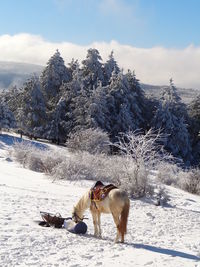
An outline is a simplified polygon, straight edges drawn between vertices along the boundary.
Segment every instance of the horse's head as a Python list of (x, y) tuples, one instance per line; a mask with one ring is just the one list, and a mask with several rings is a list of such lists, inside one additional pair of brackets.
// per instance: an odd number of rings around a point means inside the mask
[(83, 221), (83, 220), (82, 216), (78, 214), (76, 208), (74, 207), (72, 214), (72, 220), (76, 223), (81, 222), (79, 221)]
[(88, 208), (90, 207), (91, 201), (89, 197), (89, 192), (87, 191), (81, 198), (75, 206), (74, 206), (72, 214), (72, 220), (76, 223), (81, 222), (79, 221), (84, 221), (82, 220), (86, 218), (83, 215), (84, 211)]

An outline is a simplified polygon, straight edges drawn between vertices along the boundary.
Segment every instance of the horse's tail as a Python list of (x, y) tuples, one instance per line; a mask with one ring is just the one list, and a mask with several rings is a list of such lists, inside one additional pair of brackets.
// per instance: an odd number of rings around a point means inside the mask
[(127, 226), (129, 211), (130, 205), (130, 201), (131, 200), (127, 199), (124, 205), (123, 209), (121, 213), (120, 224), (119, 222), (119, 227), (118, 229), (122, 236), (122, 239), (124, 239), (124, 234), (126, 234), (127, 230)]

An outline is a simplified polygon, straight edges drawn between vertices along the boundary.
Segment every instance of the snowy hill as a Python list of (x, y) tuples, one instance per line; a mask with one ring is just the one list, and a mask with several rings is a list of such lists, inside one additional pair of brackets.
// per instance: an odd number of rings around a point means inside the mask
[[(64, 229), (42, 228), (33, 221), (40, 219), (39, 211), (59, 212), (64, 216), (69, 216), (73, 207), (82, 195), (93, 183), (88, 181), (75, 182), (59, 181), (52, 183), (52, 179), (40, 173), (24, 169), (10, 157), (8, 150), (12, 149), (13, 137), (5, 134), (0, 136), (0, 201), (1, 205), (0, 228), (0, 266), (96, 266), (123, 266), (182, 267), (200, 267), (200, 197), (182, 191), (168, 186), (167, 191), (170, 198), (169, 205), (165, 207), (158, 207), (149, 201), (141, 200), (132, 200), (128, 225), (128, 231), (125, 244), (114, 244), (115, 229), (113, 220), (110, 214), (102, 216), (103, 239), (94, 238), (92, 219), (89, 210), (85, 215), (90, 219), (86, 222), (88, 226), (88, 231), (86, 235), (82, 236), (71, 234)], [(63, 147), (63, 153), (67, 153)]]
[[(200, 95), (200, 91), (199, 89), (189, 88), (177, 88), (178, 95), (181, 97), (182, 101), (186, 104), (190, 103), (199, 93)], [(141, 88), (145, 91), (146, 95), (155, 97), (155, 98), (159, 99), (163, 86), (154, 85), (142, 84), (141, 83)]]
[(15, 85), (20, 87), (26, 80), (26, 79), (30, 77), (30, 75), (34, 73), (39, 74), (41, 71), (43, 67), (39, 65), (25, 63), (21, 63), (11, 62), (0, 61), (0, 89), (6, 89), (10, 87)]

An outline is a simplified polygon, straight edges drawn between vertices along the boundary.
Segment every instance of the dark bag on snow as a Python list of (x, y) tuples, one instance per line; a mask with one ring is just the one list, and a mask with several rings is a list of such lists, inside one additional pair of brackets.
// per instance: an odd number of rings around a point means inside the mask
[(64, 226), (69, 232), (77, 234), (85, 234), (87, 231), (87, 226), (83, 221), (77, 222), (79, 223), (69, 222), (69, 223), (66, 221), (64, 221)]

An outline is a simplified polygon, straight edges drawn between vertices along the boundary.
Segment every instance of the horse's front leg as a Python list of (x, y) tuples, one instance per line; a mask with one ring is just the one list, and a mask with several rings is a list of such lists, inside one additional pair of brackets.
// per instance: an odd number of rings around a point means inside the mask
[(98, 227), (99, 233), (98, 231), (98, 235), (100, 238), (102, 233), (101, 228), (101, 214), (99, 211), (97, 216), (98, 220)]
[(96, 212), (92, 212), (93, 221), (94, 229), (94, 235), (96, 236), (100, 235), (99, 234), (97, 223), (98, 217)]

